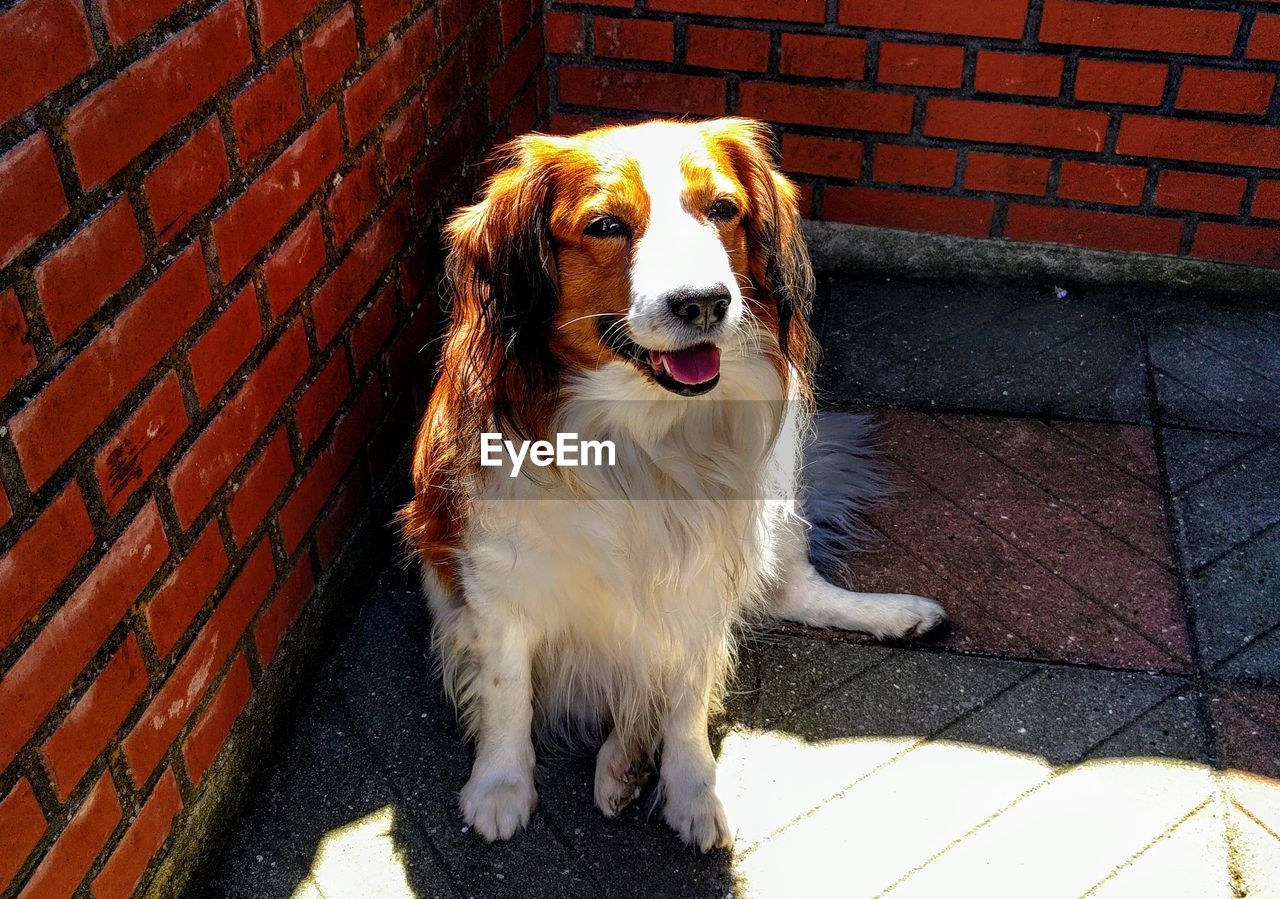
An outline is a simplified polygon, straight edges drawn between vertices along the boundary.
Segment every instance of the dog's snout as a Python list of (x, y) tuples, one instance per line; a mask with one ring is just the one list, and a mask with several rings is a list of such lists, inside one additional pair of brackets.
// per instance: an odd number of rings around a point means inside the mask
[(685, 289), (672, 293), (667, 299), (669, 309), (674, 316), (691, 327), (706, 331), (723, 321), (729, 309), (731, 298), (729, 291), (723, 285), (706, 289)]

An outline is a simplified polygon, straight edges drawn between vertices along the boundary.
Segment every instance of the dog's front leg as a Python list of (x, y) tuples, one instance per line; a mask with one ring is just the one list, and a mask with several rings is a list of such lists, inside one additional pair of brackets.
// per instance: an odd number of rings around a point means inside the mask
[(711, 651), (705, 665), (674, 673), (669, 688), (670, 705), (664, 723), (660, 778), (664, 818), (685, 842), (705, 852), (716, 846), (727, 847), (734, 841), (722, 805), (715, 791), (716, 767), (709, 740), (709, 709), (714, 682), (719, 669)]
[(508, 839), (527, 824), (537, 800), (534, 784), (534, 750), (532, 742), (532, 666), (533, 636), (520, 618), (490, 609), (477, 626), (477, 639), (472, 648), (479, 663), (472, 701), (478, 703), (477, 749), (470, 779), (459, 794), (463, 819), (488, 841)]

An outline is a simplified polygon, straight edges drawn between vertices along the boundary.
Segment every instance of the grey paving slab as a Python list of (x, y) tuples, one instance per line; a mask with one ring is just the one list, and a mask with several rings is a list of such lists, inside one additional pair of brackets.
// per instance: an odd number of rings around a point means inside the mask
[(1214, 673), (1218, 679), (1229, 682), (1257, 683), (1275, 686), (1280, 685), (1280, 630), (1272, 630), (1249, 643), (1234, 656), (1218, 666)]
[[(1280, 625), (1280, 529), (1273, 529), (1232, 550), (1212, 564), (1190, 577), (1187, 586), (1189, 600), (1195, 611), (1195, 621), (1202, 657), (1207, 665), (1216, 668), (1251, 642)], [(1280, 679), (1280, 668), (1276, 668), (1271, 679)]]
[(1149, 336), (1149, 349), (1155, 372), (1157, 398), (1165, 421), (1169, 424), (1214, 429), (1260, 433), (1270, 433), (1280, 430), (1280, 387), (1220, 350), (1192, 337), (1180, 328), (1163, 328), (1157, 325)]
[(1207, 726), (1201, 713), (1199, 699), (1194, 689), (1175, 684), (1175, 692), (1093, 748), (1087, 755), (1088, 759), (1122, 759), (1138, 757), (1153, 757), (1202, 764), (1207, 764), (1211, 758)]
[(762, 682), (768, 686), (762, 690), (748, 717), (738, 719), (757, 727), (769, 727), (814, 699), (826, 695), (831, 689), (889, 658), (890, 651), (882, 647), (856, 644), (847, 641), (777, 635), (763, 637), (751, 647), (751, 656), (757, 660)]
[(1189, 430), (1177, 428), (1162, 428), (1163, 451), (1170, 490), (1177, 492), (1243, 456), (1267, 441), (1265, 437), (1210, 431)]
[(1174, 496), (1172, 503), (1176, 516), (1185, 562), (1193, 571), (1280, 520), (1280, 442), (1275, 442), (1248, 454)]

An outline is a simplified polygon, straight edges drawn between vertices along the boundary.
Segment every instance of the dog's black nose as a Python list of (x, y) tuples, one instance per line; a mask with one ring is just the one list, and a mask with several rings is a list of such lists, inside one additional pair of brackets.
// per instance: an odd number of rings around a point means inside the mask
[(685, 289), (675, 292), (668, 297), (668, 306), (674, 316), (690, 326), (704, 331), (721, 322), (726, 316), (731, 300), (729, 290), (722, 285), (711, 288), (699, 289)]

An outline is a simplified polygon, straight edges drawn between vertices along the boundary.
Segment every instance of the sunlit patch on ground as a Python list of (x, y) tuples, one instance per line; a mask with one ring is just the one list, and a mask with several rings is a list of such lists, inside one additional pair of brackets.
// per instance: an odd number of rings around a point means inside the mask
[(396, 811), (388, 805), (364, 817), (327, 833), (318, 845), (308, 878), (299, 885), (291, 899), (336, 899), (340, 897), (367, 897), (371, 899), (412, 899), (416, 895), (409, 885), (402, 850), (397, 846), (393, 835)]

